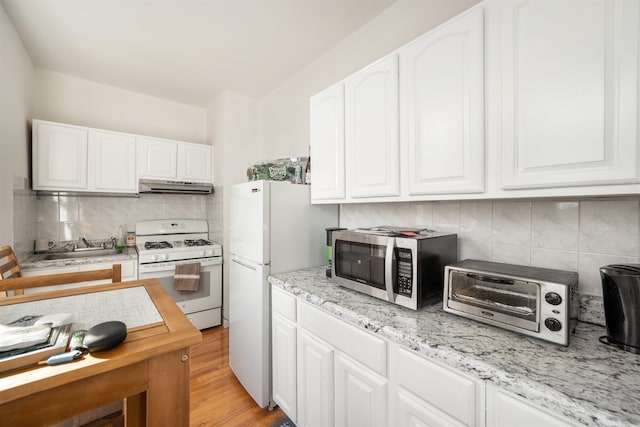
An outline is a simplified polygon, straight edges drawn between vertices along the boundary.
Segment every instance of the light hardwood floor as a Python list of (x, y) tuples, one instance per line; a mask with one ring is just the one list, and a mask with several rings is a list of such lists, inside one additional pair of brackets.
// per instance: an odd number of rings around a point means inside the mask
[(228, 360), (228, 329), (220, 326), (203, 331), (203, 341), (191, 349), (191, 427), (204, 427), (219, 426), (242, 427), (256, 426), (269, 427), (286, 416), (278, 407), (271, 411), (259, 408), (258, 406), (240, 384), (229, 367)]

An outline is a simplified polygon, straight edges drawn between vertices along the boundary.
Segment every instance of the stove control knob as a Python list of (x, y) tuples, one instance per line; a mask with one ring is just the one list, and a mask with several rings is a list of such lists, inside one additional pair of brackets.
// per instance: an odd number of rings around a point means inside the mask
[(552, 318), (546, 318), (544, 322), (545, 326), (551, 331), (555, 331), (554, 332), (558, 331), (562, 329), (562, 325), (561, 322), (556, 319)]
[(206, 253), (207, 256), (213, 256), (213, 250), (207, 250)]
[(169, 258), (168, 254), (162, 254), (161, 256), (161, 260), (168, 260)]
[(205, 251), (199, 251), (199, 256), (205, 256)]
[(151, 259), (152, 261), (156, 261), (158, 257), (156, 256), (158, 255), (153, 254), (155, 255), (151, 255)]
[(550, 292), (545, 294), (545, 301), (552, 305), (560, 305), (562, 301), (562, 298), (558, 293), (554, 292)]

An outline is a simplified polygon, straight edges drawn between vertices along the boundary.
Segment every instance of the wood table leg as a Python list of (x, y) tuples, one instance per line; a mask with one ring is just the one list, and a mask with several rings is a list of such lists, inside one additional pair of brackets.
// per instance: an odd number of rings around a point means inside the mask
[(190, 352), (188, 347), (149, 360), (149, 386), (147, 392), (147, 426), (164, 426), (189, 427), (190, 401)]
[(126, 405), (125, 409), (126, 423), (126, 427), (144, 427), (146, 423), (146, 402), (147, 400), (146, 391), (126, 398)]

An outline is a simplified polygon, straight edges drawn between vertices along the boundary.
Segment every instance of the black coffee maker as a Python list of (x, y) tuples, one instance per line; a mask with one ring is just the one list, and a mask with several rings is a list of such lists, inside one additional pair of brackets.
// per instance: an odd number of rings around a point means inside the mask
[(640, 354), (640, 264), (616, 264), (599, 268), (602, 281), (603, 297), (607, 335), (600, 338), (601, 342), (613, 345), (630, 352)]

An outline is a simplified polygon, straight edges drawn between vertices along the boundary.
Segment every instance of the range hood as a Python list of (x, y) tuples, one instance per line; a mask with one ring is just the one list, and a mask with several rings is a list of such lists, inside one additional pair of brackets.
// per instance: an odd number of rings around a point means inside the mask
[(139, 181), (139, 193), (160, 193), (183, 194), (211, 194), (214, 192), (213, 185), (214, 184), (180, 181), (152, 180), (144, 179)]

